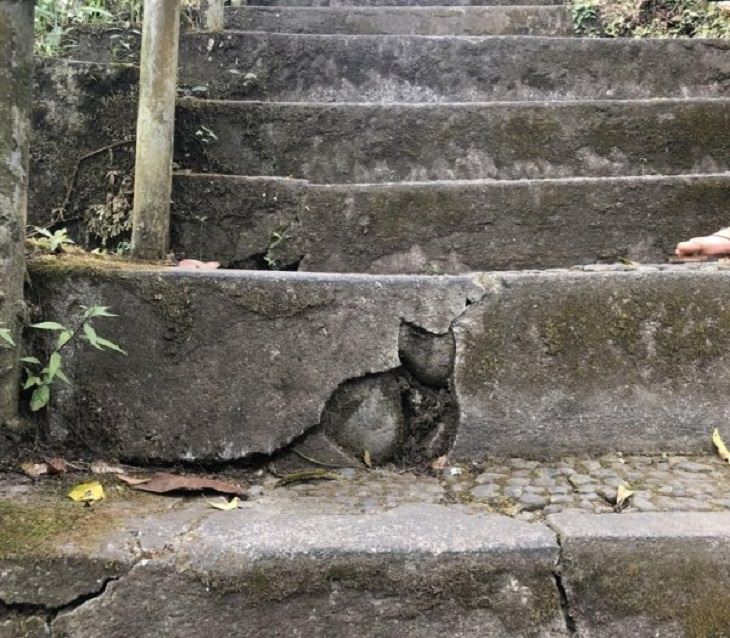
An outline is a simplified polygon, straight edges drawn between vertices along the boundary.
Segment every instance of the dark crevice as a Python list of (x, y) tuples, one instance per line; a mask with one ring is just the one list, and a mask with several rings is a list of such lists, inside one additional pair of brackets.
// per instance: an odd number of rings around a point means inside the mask
[(58, 606), (49, 606), (40, 604), (28, 603), (9, 603), (0, 600), (0, 612), (7, 612), (21, 616), (39, 615), (44, 617), (49, 624), (58, 614), (71, 611), (91, 600), (102, 596), (106, 591), (109, 584), (122, 578), (127, 573), (119, 575), (112, 576), (105, 579), (98, 589), (78, 596), (66, 604)]
[(578, 637), (579, 635), (576, 622), (572, 612), (568, 595), (563, 579), (562, 567), (563, 553), (562, 539), (559, 532), (548, 523), (548, 527), (550, 527), (555, 534), (556, 541), (559, 548), (559, 554), (553, 572), (553, 576), (558, 593), (560, 605), (568, 635), (574, 637)]
[(575, 620), (572, 615), (566, 590), (562, 580), (562, 574), (558, 571), (554, 571), (553, 575), (559, 595), (559, 600), (567, 631), (570, 636), (578, 636), (577, 628)]

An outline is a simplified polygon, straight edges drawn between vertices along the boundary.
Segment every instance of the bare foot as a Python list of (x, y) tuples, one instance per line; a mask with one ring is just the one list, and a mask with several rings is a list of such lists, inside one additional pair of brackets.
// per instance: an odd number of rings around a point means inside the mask
[(730, 231), (724, 229), (720, 234), (691, 238), (690, 240), (678, 243), (675, 249), (675, 254), (680, 257), (705, 256), (730, 255)]
[(219, 262), (209, 261), (211, 262), (203, 262), (198, 260), (192, 259), (183, 259), (177, 264), (177, 268), (184, 269), (192, 269), (211, 270), (219, 268), (220, 265)]

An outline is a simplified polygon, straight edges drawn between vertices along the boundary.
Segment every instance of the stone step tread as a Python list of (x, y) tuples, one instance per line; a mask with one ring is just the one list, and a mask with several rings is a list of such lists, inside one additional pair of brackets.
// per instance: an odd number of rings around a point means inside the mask
[[(527, 522), (469, 505), (441, 505), (422, 499), (389, 501), (382, 496), (390, 487), (435, 493), (436, 479), (360, 471), (327, 484), (329, 511), (313, 508), (306, 491), (320, 489), (316, 484), (301, 484), (295, 489), (263, 487), (237, 511), (217, 512), (199, 497), (185, 499), (139, 494), (110, 476), (102, 477), (109, 498), (89, 508), (67, 501), (65, 491), (86, 478), (79, 475), (34, 484), (0, 476), (0, 508), (13, 516), (0, 544), (0, 600), (3, 604), (0, 628), (38, 626), (38, 635), (50, 628), (58, 636), (181, 636), (209, 636), (211, 631), (255, 635), (286, 635), (287, 626), (322, 636), (338, 625), (354, 636), (428, 636), (436, 628), (449, 635), (497, 637), (531, 635), (568, 637), (573, 630), (604, 636), (626, 621), (643, 629), (666, 630), (668, 609), (685, 624), (698, 604), (726, 598), (730, 583), (723, 568), (726, 549), (730, 546), (730, 512), (621, 513), (600, 515), (575, 512), (552, 515), (544, 522)], [(334, 494), (332, 485), (358, 494), (365, 508)], [(638, 599), (654, 601), (627, 616), (626, 605)], [(625, 575), (627, 562), (633, 567), (630, 578)]]
[[(730, 111), (727, 99), (601, 100), (566, 102), (516, 102), (436, 104), (333, 104), (245, 102), (181, 99), (177, 110), (176, 161), (181, 168), (200, 172), (286, 176), (324, 183), (419, 181), (449, 179), (507, 179), (724, 172), (730, 167)], [(213, 131), (216, 137), (201, 147), (200, 137), (201, 126)]]
[[(65, 317), (71, 323), (82, 305), (104, 304), (123, 313), (124, 321), (104, 320), (104, 334), (129, 352), (121, 359), (70, 343), (66, 373), (84, 382), (55, 390), (49, 414), (49, 436), (61, 446), (73, 443), (67, 423), (87, 422), (87, 433), (105, 454), (128, 459), (195, 460), (232, 460), (279, 452), (298, 440), (314, 458), (360, 458), (367, 449), (374, 461), (431, 459), (449, 450), (454, 460), (479, 461), (493, 456), (526, 455), (547, 459), (582, 453), (601, 454), (618, 450), (626, 454), (707, 452), (714, 423), (728, 440), (726, 392), (730, 355), (727, 302), (730, 271), (726, 264), (591, 266), (563, 270), (495, 272), (456, 276), (420, 276), (248, 271), (130, 270), (72, 257), (42, 259), (29, 264), (34, 287), (43, 298), (48, 318)], [(67, 277), (59, 283), (57, 268)]]
[[(278, 266), (294, 264), (302, 271), (434, 274), (468, 272), (478, 270), (511, 270), (559, 267), (629, 259), (641, 262), (661, 262), (671, 255), (678, 238), (697, 236), (727, 224), (727, 199), (730, 188), (730, 173), (697, 175), (525, 180), (483, 180), (321, 185), (294, 179), (177, 173), (173, 180), (172, 249), (176, 254), (218, 261), (226, 267), (266, 268), (262, 255)], [(282, 239), (270, 248), (272, 232), (279, 232)]]
[(632, 99), (659, 97), (723, 97), (730, 86), (730, 72), (727, 63), (729, 40), (607, 39), (519, 36), (328, 35), (227, 32), (219, 34), (192, 34), (181, 39), (181, 85), (207, 87), (207, 98), (280, 101), (335, 102), (471, 102), (509, 100)]
[(320, 7), (377, 7), (400, 6), (466, 7), (473, 6), (534, 5), (565, 5), (565, 0), (257, 0), (248, 4), (253, 7), (282, 7), (286, 6), (297, 7), (313, 6)]
[(484, 35), (507, 35), (511, 34), (556, 36), (573, 34), (573, 25), (571, 15), (567, 6), (527, 5), (521, 6), (426, 7), (401, 6), (365, 7), (229, 7), (226, 11), (226, 29), (234, 30), (299, 33), (344, 34)]

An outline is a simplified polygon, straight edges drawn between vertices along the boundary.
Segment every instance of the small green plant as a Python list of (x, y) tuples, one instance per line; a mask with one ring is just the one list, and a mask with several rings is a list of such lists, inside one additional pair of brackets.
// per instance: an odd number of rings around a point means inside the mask
[(195, 135), (198, 140), (203, 144), (209, 145), (213, 141), (219, 140), (213, 130), (206, 126), (201, 124), (199, 128), (195, 131)]
[[(84, 311), (81, 320), (75, 329), (71, 329), (60, 323), (52, 321), (46, 321), (33, 324), (29, 327), (39, 330), (58, 332), (56, 343), (45, 363), (35, 356), (27, 356), (20, 359), (26, 364), (23, 390), (33, 389), (30, 400), (30, 409), (34, 412), (40, 410), (48, 404), (51, 394), (51, 388), (57, 379), (69, 384), (69, 379), (62, 370), (63, 361), (62, 350), (75, 339), (79, 338), (87, 342), (96, 349), (116, 352), (126, 354), (117, 344), (100, 336), (92, 325), (93, 319), (97, 317), (115, 317), (106, 306), (83, 307)], [(5, 341), (12, 344), (11, 336), (7, 333)]]
[(33, 227), (36, 234), (42, 237), (31, 237), (35, 242), (36, 246), (48, 252), (53, 253), (57, 252), (60, 247), (61, 251), (65, 245), (70, 245), (75, 243), (69, 236), (66, 228), (59, 229), (53, 232), (41, 227)]
[(12, 337), (10, 329), (4, 327), (0, 327), (0, 338), (7, 346), (14, 347), (15, 343)]

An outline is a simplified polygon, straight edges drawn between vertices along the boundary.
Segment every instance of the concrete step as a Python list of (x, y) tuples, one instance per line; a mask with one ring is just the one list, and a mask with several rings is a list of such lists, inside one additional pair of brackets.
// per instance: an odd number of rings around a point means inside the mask
[(346, 7), (231, 7), (226, 10), (226, 28), (237, 30), (314, 34), (453, 35), (479, 36), (484, 35), (517, 35), (568, 36), (573, 34), (573, 24), (569, 8), (562, 6), (484, 6), (426, 7), (422, 6)]
[(241, 0), (235, 6), (284, 7), (299, 7), (303, 6), (322, 7), (362, 7), (405, 6), (450, 7), (477, 6), (532, 5), (565, 5), (564, 0), (435, 0), (257, 0), (248, 2)]
[(499, 100), (540, 100), (723, 97), (730, 87), (730, 70), (727, 63), (730, 47), (728, 40), (610, 39), (531, 37), (379, 36), (274, 34), (229, 32), (218, 34), (194, 33), (182, 38), (180, 53), (180, 84), (187, 87), (206, 87), (209, 98), (296, 102), (476, 102)]
[(478, 461), (490, 456), (526, 456), (549, 459), (575, 453), (708, 453), (713, 426), (729, 439), (726, 391), (730, 378), (730, 273), (725, 266), (589, 267), (567, 270), (490, 273), (456, 277), (379, 276), (243, 271), (209, 272), (135, 268), (93, 258), (50, 257), (30, 263), (33, 288), (43, 305), (45, 319), (73, 323), (83, 305), (106, 304), (124, 318), (100, 320), (99, 331), (129, 351), (124, 358), (70, 343), (63, 358), (73, 386), (55, 389), (48, 425), (49, 437), (60, 444), (73, 444), (78, 423), (99, 452), (126, 459), (213, 460), (252, 458), (307, 440), (320, 454), (348, 454), (359, 459), (367, 449), (376, 463), (400, 459), (429, 459), (449, 451), (455, 460)]
[(305, 271), (437, 274), (475, 271), (565, 267), (627, 258), (648, 263), (661, 263), (671, 254), (678, 238), (697, 236), (727, 224), (730, 174), (662, 177), (586, 178), (501, 181), (446, 181), (413, 183), (320, 185), (298, 180), (181, 173), (174, 178), (172, 230), (172, 248), (176, 254), (218, 261), (231, 268), (294, 268)]
[(178, 104), (176, 135), (176, 160), (181, 168), (201, 172), (298, 177), (321, 183), (409, 181), (468, 179), (519, 179), (724, 172), (730, 167), (730, 101), (722, 99), (493, 103), (471, 104), (319, 104), (255, 103), (185, 99)]
[[(534, 522), (487, 512), (481, 506), (440, 504), (441, 485), (433, 478), (375, 472), (351, 473), (331, 482), (275, 489), (268, 477), (250, 489), (252, 496), (238, 511), (222, 512), (211, 509), (203, 499), (140, 495), (111, 477), (71, 476), (34, 486), (11, 476), (1, 478), (0, 511), (9, 518), (0, 541), (0, 628), (7, 636), (76, 638), (189, 637), (215, 635), (280, 636), (425, 637), (439, 635), (494, 638), (643, 635), (721, 636), (728, 623), (726, 600), (730, 590), (724, 559), (730, 549), (730, 512), (674, 512), (605, 514), (565, 513)], [(89, 508), (63, 500), (72, 483), (99, 477), (107, 489), (107, 499)]]

